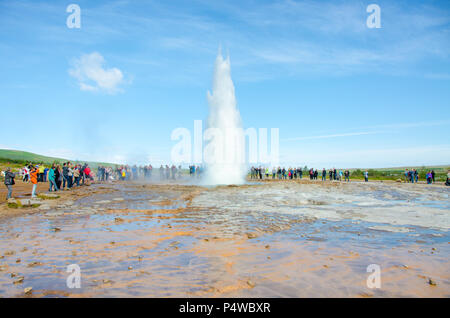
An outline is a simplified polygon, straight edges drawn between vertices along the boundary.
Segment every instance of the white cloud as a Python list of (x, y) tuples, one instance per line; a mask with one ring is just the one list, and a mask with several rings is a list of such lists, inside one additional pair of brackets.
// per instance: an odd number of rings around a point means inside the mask
[(103, 56), (97, 52), (82, 55), (79, 59), (73, 59), (71, 70), (69, 68), (69, 74), (77, 80), (81, 90), (84, 91), (103, 91), (110, 94), (113, 94), (121, 91), (119, 86), (124, 83), (124, 77), (122, 71), (117, 68), (105, 68), (105, 60)]

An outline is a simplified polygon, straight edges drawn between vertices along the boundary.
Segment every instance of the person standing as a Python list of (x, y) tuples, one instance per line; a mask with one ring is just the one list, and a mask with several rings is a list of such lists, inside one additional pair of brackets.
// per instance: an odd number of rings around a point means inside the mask
[(26, 182), (28, 183), (29, 181), (29, 167), (25, 165), (25, 167), (23, 169), (23, 180), (21, 181)]
[(59, 191), (59, 188), (57, 187), (56, 180), (56, 175), (55, 171), (56, 169), (54, 165), (53, 165), (51, 169), (49, 170), (48, 174), (49, 188), (49, 192), (52, 192), (53, 188), (54, 190), (55, 191)]
[(86, 163), (85, 162), (85, 167), (83, 171), (83, 172), (87, 185), (90, 185), (91, 181), (95, 181), (94, 180), (91, 174), (92, 174), (92, 172), (88, 164)]
[(49, 168), (45, 167), (44, 172), (43, 178), (43, 182), (47, 182), (47, 179)]
[(32, 168), (30, 172), (30, 180), (33, 185), (31, 197), (34, 198), (36, 197), (36, 192), (37, 184), (39, 180), (39, 175), (40, 173), (39, 166), (36, 166)]
[(8, 190), (8, 193), (6, 198), (7, 200), (11, 198), (12, 198), (13, 185), (15, 185), (15, 173), (11, 172), (11, 168), (7, 167), (5, 172), (5, 176), (4, 183)]
[(431, 170), (432, 183), (435, 183), (435, 171), (433, 170)]
[(176, 175), (177, 169), (175, 165), (173, 164), (172, 163), (171, 169), (172, 179), (175, 180), (176, 180)]
[(69, 161), (68, 166), (68, 188), (71, 189), (73, 185), (73, 170), (72, 165)]
[(55, 182), (57, 186), (58, 189), (61, 189), (62, 179), (62, 170), (60, 166), (61, 165), (56, 165), (55, 174)]
[(74, 183), (75, 184), (78, 186), (80, 186), (79, 180), (80, 178), (80, 172), (79, 167), (80, 166), (76, 165), (73, 171)]
[(368, 175), (369, 177), (368, 173), (367, 169), (364, 173), (365, 182), (368, 182)]
[(62, 171), (63, 177), (63, 184), (62, 189), (64, 190), (66, 188), (66, 184), (67, 184), (67, 188), (69, 188), (68, 175), (68, 165), (69, 164), (65, 163), (64, 162)]
[(42, 162), (38, 169), (38, 182), (43, 182), (44, 180), (44, 172), (45, 168)]
[(350, 173), (349, 170), (346, 170), (344, 174), (345, 178), (345, 181), (348, 182), (349, 182), (349, 177)]
[(427, 184), (431, 184), (432, 182), (432, 171), (430, 171), (426, 174)]
[(111, 167), (107, 167), (105, 171), (105, 181), (108, 182), (109, 180), (109, 178), (111, 174)]

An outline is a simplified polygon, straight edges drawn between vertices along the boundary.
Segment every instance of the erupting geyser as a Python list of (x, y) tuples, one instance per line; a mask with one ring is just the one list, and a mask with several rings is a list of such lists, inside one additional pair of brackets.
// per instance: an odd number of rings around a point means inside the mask
[(240, 114), (237, 108), (234, 85), (231, 78), (230, 63), (229, 57), (224, 59), (219, 49), (215, 64), (212, 93), (208, 92), (209, 115), (207, 124), (208, 128), (205, 134), (205, 138), (210, 140), (206, 147), (209, 151), (205, 159), (207, 165), (206, 174), (206, 183), (211, 184), (244, 184), (246, 169), (244, 164), (245, 152), (242, 142), (242, 126)]

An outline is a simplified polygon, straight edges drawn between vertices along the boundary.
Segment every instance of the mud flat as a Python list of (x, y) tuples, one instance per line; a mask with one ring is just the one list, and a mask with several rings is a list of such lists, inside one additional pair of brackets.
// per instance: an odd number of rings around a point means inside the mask
[[(450, 234), (450, 202), (448, 188), (379, 183), (325, 183), (270, 182), (238, 186), (205, 187), (183, 184), (104, 184), (76, 190), (46, 204), (46, 209), (36, 208), (22, 214), (2, 206), (0, 213), (7, 217), (0, 218), (0, 296), (5, 297), (383, 297), (450, 297)], [(381, 289), (369, 289), (366, 284), (369, 264), (378, 264), (381, 269)], [(67, 267), (72, 263), (81, 267), (81, 289), (67, 288)]]

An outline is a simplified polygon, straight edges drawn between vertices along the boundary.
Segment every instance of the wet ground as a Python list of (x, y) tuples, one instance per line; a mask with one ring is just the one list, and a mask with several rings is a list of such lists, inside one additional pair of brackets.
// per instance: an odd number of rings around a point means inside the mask
[[(287, 297), (450, 297), (450, 205), (449, 188), (390, 183), (372, 183), (270, 182), (239, 186), (206, 187), (183, 184), (127, 184), (123, 183), (94, 185), (75, 191), (51, 203), (51, 207), (0, 219), (0, 297)], [(367, 287), (367, 268), (372, 263), (381, 267), (381, 288), (371, 289)], [(77, 264), (81, 270), (81, 288), (69, 288), (66, 281), (70, 274), (66, 271), (69, 264)], [(32, 287), (32, 292), (24, 294), (26, 287)]]

